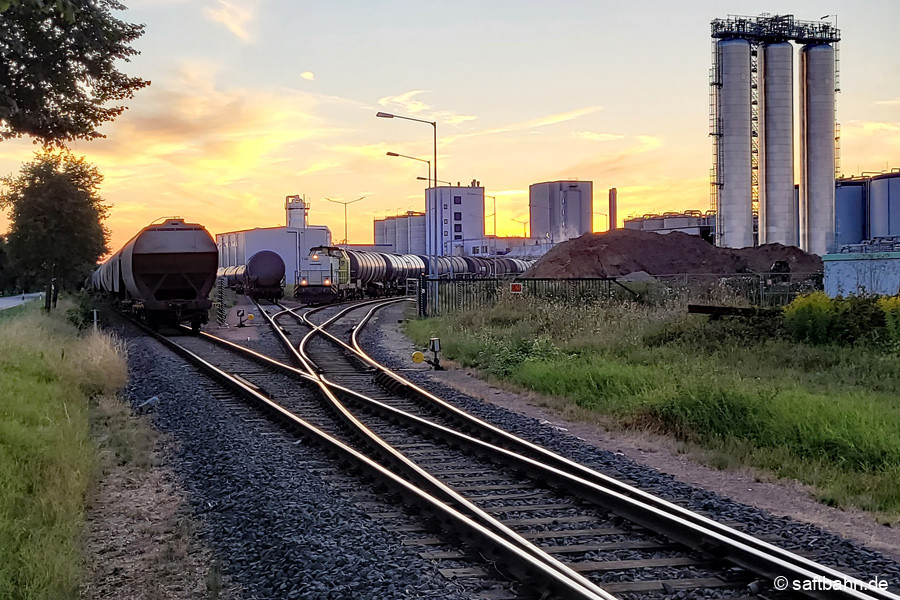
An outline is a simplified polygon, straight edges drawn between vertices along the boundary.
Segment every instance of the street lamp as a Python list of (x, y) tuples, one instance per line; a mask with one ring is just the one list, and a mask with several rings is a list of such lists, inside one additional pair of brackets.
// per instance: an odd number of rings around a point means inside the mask
[[(451, 182), (435, 179), (430, 180), (436, 183), (444, 183), (448, 185), (448, 186), (452, 186)], [(418, 175), (417, 180), (426, 180), (426, 178), (424, 178)]]
[(493, 199), (493, 214), (489, 216), (493, 216), (493, 234), (496, 238), (497, 232), (497, 223), (496, 200), (496, 196), (486, 195), (485, 197)]
[(344, 221), (345, 237), (343, 242), (345, 245), (349, 243), (348, 238), (348, 229), (347, 206), (350, 204), (363, 200), (366, 196), (365, 195), (361, 197), (354, 200), (346, 201), (342, 201), (336, 200), (329, 198), (325, 198), (325, 200), (335, 203), (344, 205)]
[[(431, 121), (404, 116), (383, 112), (378, 112), (375, 117), (384, 118), (397, 118), (429, 124), (433, 127), (433, 151), (434, 179), (435, 183), (432, 187), (434, 214), (433, 230), (435, 237), (442, 226), (439, 221), (438, 212), (438, 203), (439, 201), (436, 188), (438, 173), (437, 130), (437, 125), (436, 121)], [(437, 267), (437, 258), (440, 252), (435, 243), (435, 249), (427, 248), (429, 257), (433, 257), (433, 262), (430, 269), (431, 273), (436, 277)], [(435, 287), (435, 306), (437, 306), (438, 296), (438, 291)]]
[[(386, 154), (387, 156), (396, 157), (401, 157), (421, 162), (427, 163), (428, 167), (428, 174), (429, 188), (431, 185), (431, 180), (432, 182), (431, 173), (431, 161), (415, 157), (397, 153), (388, 151)], [(416, 179), (422, 179), (420, 176)]]
[(511, 219), (512, 220), (523, 225), (523, 237), (527, 238), (528, 237), (527, 232), (527, 227), (530, 221), (529, 220), (525, 220)]

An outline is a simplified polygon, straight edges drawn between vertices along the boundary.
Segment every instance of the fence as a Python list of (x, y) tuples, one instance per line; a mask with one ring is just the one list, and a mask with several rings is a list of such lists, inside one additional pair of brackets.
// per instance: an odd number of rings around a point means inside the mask
[(782, 273), (760, 274), (751, 273), (729, 276), (717, 274), (683, 274), (648, 277), (646, 281), (622, 281), (616, 278), (552, 279), (498, 279), (420, 280), (413, 285), (408, 285), (409, 295), (415, 294), (420, 316), (432, 316), (479, 309), (493, 304), (501, 293), (507, 291), (527, 297), (537, 297), (570, 303), (583, 303), (604, 300), (637, 300), (652, 303), (658, 303), (675, 300), (698, 303), (761, 306), (784, 306), (801, 294), (822, 289), (822, 273)]

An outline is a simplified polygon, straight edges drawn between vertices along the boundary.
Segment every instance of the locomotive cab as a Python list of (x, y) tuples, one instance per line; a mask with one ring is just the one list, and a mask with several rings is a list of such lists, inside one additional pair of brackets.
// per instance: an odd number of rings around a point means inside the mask
[(350, 289), (350, 262), (346, 252), (340, 248), (332, 246), (320, 246), (311, 248), (308, 256), (304, 262), (295, 291), (296, 298), (308, 304), (314, 303), (329, 302), (349, 296)]

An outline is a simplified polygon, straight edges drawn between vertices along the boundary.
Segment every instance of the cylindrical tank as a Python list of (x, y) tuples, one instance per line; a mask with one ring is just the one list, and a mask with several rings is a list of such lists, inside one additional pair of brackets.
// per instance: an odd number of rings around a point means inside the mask
[(793, 126), (793, 45), (788, 42), (764, 44), (759, 52), (760, 86), (759, 100), (760, 139), (759, 148), (759, 244), (778, 243), (797, 247), (797, 224), (799, 217), (795, 209), (793, 199), (794, 183)]
[(719, 40), (716, 48), (720, 87), (717, 94), (717, 127), (719, 135), (718, 178), (721, 186), (718, 192), (718, 245), (735, 248), (751, 246), (753, 242), (752, 227), (751, 174), (751, 100), (750, 77), (750, 43), (743, 39)]
[(867, 179), (849, 179), (836, 181), (835, 202), (835, 243), (836, 249), (848, 244), (857, 244), (866, 238), (865, 226), (866, 222), (866, 201)]
[(382, 243), (393, 248), (397, 248), (397, 219), (394, 217), (387, 217), (384, 221), (384, 237)]
[(394, 252), (401, 254), (409, 253), (410, 232), (409, 230), (410, 220), (408, 216), (402, 216), (395, 219), (396, 229), (396, 242), (394, 246)]
[(873, 238), (891, 235), (900, 235), (900, 173), (894, 172), (873, 177), (870, 182), (869, 189), (869, 237)]
[(821, 255), (833, 250), (834, 239), (835, 149), (835, 61), (834, 48), (828, 44), (809, 44), (801, 49), (800, 160), (801, 167), (800, 192), (800, 245), (805, 251)]
[(418, 214), (409, 216), (409, 252), (413, 254), (426, 254), (425, 234), (426, 226), (426, 219), (425, 215)]
[(268, 288), (280, 287), (285, 274), (285, 265), (280, 255), (275, 252), (268, 250), (261, 250), (253, 255), (247, 262), (244, 276), (246, 285), (250, 287)]

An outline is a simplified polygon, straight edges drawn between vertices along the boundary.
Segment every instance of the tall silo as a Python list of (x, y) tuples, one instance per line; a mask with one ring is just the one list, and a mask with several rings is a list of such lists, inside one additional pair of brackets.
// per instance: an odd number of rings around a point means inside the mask
[(829, 44), (807, 44), (801, 49), (800, 140), (800, 160), (801, 168), (800, 191), (800, 247), (808, 252), (822, 255), (833, 250), (834, 239), (835, 149), (835, 59), (834, 48)]
[(718, 181), (719, 185), (717, 213), (718, 245), (737, 248), (753, 245), (752, 226), (751, 176), (751, 119), (750, 42), (744, 39), (726, 39), (717, 42), (716, 46), (719, 89), (716, 96), (716, 109), (718, 140)]
[(777, 243), (798, 246), (797, 233), (799, 217), (794, 202), (793, 111), (793, 46), (788, 42), (763, 44), (759, 51), (760, 118), (759, 197), (759, 244)]

